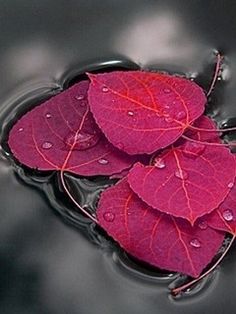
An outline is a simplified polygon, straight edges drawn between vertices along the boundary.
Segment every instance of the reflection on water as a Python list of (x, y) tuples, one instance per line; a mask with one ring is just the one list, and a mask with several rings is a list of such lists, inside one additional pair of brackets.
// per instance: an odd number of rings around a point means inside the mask
[(180, 18), (177, 13), (170, 11), (160, 11), (160, 10), (155, 13), (149, 12), (143, 15), (139, 14), (131, 19), (128, 26), (123, 27), (120, 33), (114, 40), (114, 45), (117, 51), (124, 53), (133, 60), (140, 64), (145, 65), (154, 62), (175, 63), (192, 60), (198, 57), (198, 55), (203, 46), (189, 31), (189, 27)]
[(10, 72), (14, 74), (16, 78), (21, 78), (24, 73), (24, 76), (29, 76), (33, 75), (37, 72), (42, 73), (49, 67), (52, 62), (55, 62), (56, 51), (53, 51), (51, 47), (45, 42), (41, 41), (34, 41), (23, 44), (22, 46), (19, 45), (16, 50), (15, 47), (6, 51), (5, 55), (2, 59), (2, 63), (8, 68)]

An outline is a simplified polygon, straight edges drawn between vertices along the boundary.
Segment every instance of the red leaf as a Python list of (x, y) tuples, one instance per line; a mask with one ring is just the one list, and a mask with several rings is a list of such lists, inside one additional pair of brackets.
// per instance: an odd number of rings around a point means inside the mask
[(213, 228), (218, 230), (222, 230), (230, 233), (234, 235), (236, 235), (236, 189), (235, 182), (233, 186), (233, 184), (231, 185), (232, 189), (231, 190), (225, 199), (216, 210), (214, 210), (211, 214), (207, 216), (202, 218), (203, 222)]
[(8, 143), (14, 156), (22, 163), (32, 168), (36, 168), (40, 170), (65, 170), (74, 173), (87, 176), (98, 175), (110, 175), (114, 173), (118, 173), (132, 165), (135, 159), (118, 150), (109, 143), (96, 125), (90, 112), (88, 112), (87, 92), (89, 81), (83, 81), (38, 106), (23, 116), (14, 126), (10, 132)]
[[(154, 162), (154, 166), (144, 166), (138, 162), (131, 170), (128, 176), (128, 180), (131, 187), (147, 204), (165, 213), (184, 218), (193, 224), (197, 218), (209, 213), (219, 206), (219, 205), (226, 197), (235, 178), (235, 170), (236, 166), (234, 156), (228, 148), (216, 146), (209, 146), (182, 140), (180, 146), (173, 146), (169, 149), (165, 150)], [(208, 125), (209, 118), (203, 116), (198, 123), (199, 128)], [(194, 136), (201, 141), (206, 136), (205, 132), (196, 132)]]
[(91, 82), (88, 94), (90, 106), (96, 121), (110, 142), (114, 145), (130, 154), (151, 153), (159, 149), (167, 146), (176, 141), (190, 124), (203, 113), (206, 100), (203, 90), (197, 85), (189, 80), (164, 74), (138, 71), (128, 72), (116, 72), (93, 75), (89, 75)]
[(198, 227), (191, 227), (189, 223), (184, 220), (167, 215), (153, 209), (139, 199), (130, 188), (125, 177), (116, 185), (107, 189), (102, 193), (98, 204), (97, 215), (99, 223), (107, 232), (112, 237), (129, 253), (138, 259), (160, 268), (172, 271), (176, 271), (190, 275), (197, 278), (201, 272), (208, 264), (212, 259), (221, 245), (225, 235), (210, 228), (202, 229)]

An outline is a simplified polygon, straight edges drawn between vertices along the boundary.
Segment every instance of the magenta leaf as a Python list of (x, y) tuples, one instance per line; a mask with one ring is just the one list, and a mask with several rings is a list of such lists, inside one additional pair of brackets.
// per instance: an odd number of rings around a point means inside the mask
[(184, 78), (176, 77), (164, 74), (139, 71), (118, 72), (114, 72), (94, 75), (89, 75), (91, 82), (88, 94), (90, 107), (97, 123), (108, 139), (112, 144), (130, 154), (152, 153), (171, 144), (177, 140), (194, 120), (196, 119), (203, 113), (206, 100), (203, 90), (196, 84)]
[(92, 116), (88, 109), (87, 92), (89, 81), (83, 81), (47, 101), (28, 112), (15, 124), (10, 132), (8, 144), (14, 156), (23, 164), (31, 168), (35, 168), (39, 170), (65, 170), (76, 174), (88, 176), (99, 175), (111, 175), (122, 171), (130, 167), (135, 162), (135, 157), (132, 157), (120, 151), (109, 143), (96, 125)]
[(214, 256), (221, 245), (224, 238), (224, 233), (218, 232), (210, 228), (193, 227), (185, 220), (167, 215), (153, 209), (143, 202), (130, 188), (126, 178), (114, 186), (109, 188), (102, 193), (98, 204), (97, 215), (99, 223), (107, 232), (115, 240), (130, 254), (140, 260), (160, 268), (172, 271), (177, 271), (194, 277), (198, 277), (202, 270), (207, 266)]
[[(168, 214), (187, 219), (192, 225), (200, 217), (211, 212), (218, 207), (228, 194), (235, 179), (235, 170), (236, 166), (234, 156), (227, 147), (215, 146), (209, 146), (182, 140), (178, 146), (173, 146), (165, 151), (154, 159), (154, 164), (149, 166), (144, 166), (138, 163), (132, 168), (128, 176), (129, 183), (134, 192), (144, 201), (152, 207)], [(209, 125), (210, 122), (208, 117), (202, 117), (198, 123), (198, 127)], [(201, 140), (210, 135), (203, 132), (195, 132), (192, 136)], [(213, 131), (212, 136), (217, 136)], [(211, 127), (215, 126), (211, 123)]]

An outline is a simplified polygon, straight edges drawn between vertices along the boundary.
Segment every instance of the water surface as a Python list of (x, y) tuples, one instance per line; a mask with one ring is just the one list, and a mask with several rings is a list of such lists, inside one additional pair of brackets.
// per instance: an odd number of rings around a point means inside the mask
[[(209, 113), (221, 124), (235, 125), (236, 109), (236, 39), (235, 4), (221, 1), (150, 1), (99, 1), (91, 0), (47, 1), (24, 0), (0, 3), (0, 70), (0, 122), (1, 130), (0, 177), (0, 307), (1, 313), (44, 314), (50, 313), (91, 314), (144, 314), (164, 314), (233, 313), (235, 308), (236, 270), (235, 261), (236, 257), (235, 246), (217, 271), (192, 292), (176, 300), (169, 296), (168, 285), (176, 279), (174, 274), (161, 273), (138, 264), (127, 256), (100, 230), (77, 213), (58, 188), (54, 188), (58, 175), (50, 173), (39, 174), (17, 166), (8, 154), (6, 143), (8, 127), (21, 115), (35, 105), (65, 88), (79, 78), (84, 71), (118, 68), (128, 68), (159, 69), (192, 77), (206, 89), (209, 84), (214, 64), (214, 51), (219, 50), (226, 56), (222, 76), (208, 106)], [(81, 199), (93, 209), (97, 195), (108, 183), (103, 177), (92, 182), (85, 179), (78, 180), (68, 175), (67, 180)]]

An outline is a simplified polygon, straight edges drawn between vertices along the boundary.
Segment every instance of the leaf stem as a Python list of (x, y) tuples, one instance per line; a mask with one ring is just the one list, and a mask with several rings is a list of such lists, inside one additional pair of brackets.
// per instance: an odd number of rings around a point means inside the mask
[(63, 165), (60, 171), (60, 177), (62, 185), (64, 189), (64, 190), (75, 205), (89, 218), (93, 221), (93, 222), (98, 223), (97, 219), (91, 214), (84, 209), (74, 198), (67, 187), (64, 178), (64, 172), (66, 169), (66, 167), (71, 156), (73, 150), (76, 144), (77, 138), (78, 135), (82, 128), (86, 118), (89, 112), (89, 110), (88, 105), (86, 109), (86, 110), (81, 120), (79, 127), (76, 132), (74, 138), (73, 144), (72, 144), (67, 156), (66, 157)]
[(236, 131), (236, 127), (233, 127), (221, 129), (209, 129), (199, 128), (191, 125), (187, 128), (191, 129), (204, 132), (221, 132), (219, 133), (225, 132)]
[(222, 57), (219, 52), (216, 55), (217, 58), (216, 62), (214, 75), (209, 89), (206, 95), (208, 96), (206, 97), (209, 97), (213, 90), (216, 84), (217, 79), (219, 75), (219, 73), (221, 69), (221, 63), (223, 59), (223, 55)]
[(64, 179), (64, 171), (60, 171), (60, 177), (63, 188), (65, 192), (66, 192), (69, 197), (78, 208), (89, 218), (93, 221), (93, 222), (98, 223), (97, 219), (91, 214), (86, 211), (74, 198), (70, 192), (66, 185), (66, 183)]
[(196, 140), (188, 137), (189, 136), (183, 135), (181, 137), (187, 140), (198, 144), (202, 144), (210, 146), (218, 146), (223, 147), (221, 146), (228, 147), (236, 146), (236, 142), (234, 143), (230, 142), (232, 143), (211, 143), (209, 142)]
[(183, 285), (179, 287), (172, 289), (171, 292), (173, 295), (177, 295), (178, 294), (184, 290), (185, 290), (205, 277), (210, 273), (218, 266), (225, 256), (231, 247), (235, 239), (236, 235), (234, 235), (231, 240), (227, 247), (223, 253), (220, 257), (211, 268), (202, 274), (202, 275), (186, 284)]

